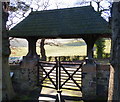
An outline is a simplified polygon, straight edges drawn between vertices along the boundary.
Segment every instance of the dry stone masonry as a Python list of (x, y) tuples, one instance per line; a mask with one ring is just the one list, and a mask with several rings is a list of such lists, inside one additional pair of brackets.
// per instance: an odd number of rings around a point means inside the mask
[(97, 98), (102, 97), (104, 99), (106, 99), (108, 94), (109, 77), (110, 75), (110, 65), (106, 65), (94, 64), (87, 64), (83, 66), (83, 72), (82, 87), (83, 99), (87, 99), (88, 100)]

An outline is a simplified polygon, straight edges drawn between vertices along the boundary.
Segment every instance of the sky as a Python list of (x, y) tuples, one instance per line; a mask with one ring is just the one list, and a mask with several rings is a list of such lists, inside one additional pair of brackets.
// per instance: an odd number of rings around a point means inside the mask
[[(77, 6), (75, 5), (77, 2), (84, 1), (89, 1), (87, 0), (32, 0), (32, 3), (31, 7), (35, 10), (37, 7), (36, 5), (38, 4), (41, 5), (44, 3), (49, 1), (49, 7), (46, 8), (48, 9), (57, 9), (57, 5), (59, 9), (60, 8), (64, 8), (73, 7)], [(27, 3), (27, 4), (31, 4), (31, 1), (30, 3), (31, 0), (19, 0), (21, 1), (23, 1)], [(16, 1), (18, 1), (18, 0), (9, 0), (15, 4)], [(42, 5), (41, 7), (42, 10)], [(13, 4), (12, 3), (12, 5), (13, 5)]]
[[(14, 3), (17, 1), (23, 1), (27, 3), (27, 4), (31, 4), (30, 1), (32, 1), (33, 6), (32, 4), (31, 7), (36, 8), (36, 4), (40, 4), (40, 5), (44, 2), (50, 1), (49, 2), (49, 7), (46, 9), (56, 9), (56, 7), (57, 9), (56, 4), (58, 4), (59, 8), (63, 8), (70, 7), (81, 6), (79, 5), (75, 5), (79, 2), (84, 2), (97, 1), (101, 1), (102, 5), (102, 6), (106, 6), (107, 4), (107, 2), (105, 1), (111, 1), (113, 0), (9, 0)], [(93, 7), (95, 4), (96, 3), (93, 3)]]

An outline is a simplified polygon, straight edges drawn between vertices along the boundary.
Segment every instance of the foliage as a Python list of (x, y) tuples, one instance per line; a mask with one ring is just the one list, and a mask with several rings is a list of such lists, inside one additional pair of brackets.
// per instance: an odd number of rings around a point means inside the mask
[(17, 24), (24, 18), (26, 17), (26, 13), (30, 10), (30, 5), (26, 4), (26, 2), (15, 2), (15, 0), (13, 4), (13, 2), (10, 2), (8, 10), (9, 15), (7, 25), (6, 24), (8, 31), (10, 29)]
[(87, 57), (85, 56), (49, 56), (51, 57), (47, 57), (47, 61), (55, 61), (55, 57), (60, 57), (60, 61), (78, 61), (83, 60)]
[(11, 4), (9, 7), (9, 11), (14, 12), (18, 10), (27, 11), (29, 10), (30, 6), (31, 5), (28, 5), (24, 2), (16, 2), (16, 6), (15, 6)]
[(97, 56), (97, 58), (103, 58), (103, 54), (106, 52), (104, 52), (105, 48), (105, 40), (103, 39), (99, 39), (96, 41), (96, 45), (97, 51), (96, 50)]

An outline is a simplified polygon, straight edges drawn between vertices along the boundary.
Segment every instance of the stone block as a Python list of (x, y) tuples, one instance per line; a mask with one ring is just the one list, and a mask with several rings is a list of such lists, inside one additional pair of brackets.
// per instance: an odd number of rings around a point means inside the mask
[(91, 64), (93, 65), (89, 64), (87, 64), (82, 67), (82, 71), (87, 73), (88, 72), (96, 72), (96, 65), (94, 64), (95, 65)]
[(96, 76), (96, 65), (94, 64), (86, 64), (85, 66), (84, 64), (82, 71), (83, 69), (83, 74), (84, 78), (82, 80), (82, 91), (83, 99), (87, 100), (92, 99), (94, 99), (96, 96), (96, 79), (97, 81)]
[(97, 74), (97, 80), (98, 78), (97, 83), (97, 95), (98, 97), (101, 96), (105, 98), (106, 97), (107, 99), (108, 87), (109, 82), (110, 70), (110, 65), (102, 65), (98, 64), (100, 65), (97, 65), (96, 71), (97, 69), (96, 74), (97, 72), (96, 76)]
[(102, 95), (106, 96), (104, 95), (105, 93), (105, 86), (100, 84), (98, 84), (97, 87), (97, 93), (95, 93), (99, 96), (104, 96)]
[(110, 65), (104, 65), (98, 64), (97, 67), (96, 67), (99, 72), (99, 70), (104, 71), (110, 71)]

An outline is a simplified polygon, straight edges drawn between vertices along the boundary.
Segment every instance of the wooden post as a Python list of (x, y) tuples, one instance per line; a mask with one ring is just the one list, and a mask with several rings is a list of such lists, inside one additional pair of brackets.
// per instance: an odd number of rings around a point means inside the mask
[(32, 57), (37, 56), (36, 49), (36, 42), (38, 38), (30, 37), (27, 38), (28, 42), (28, 52), (27, 56), (34, 58)]
[(56, 65), (56, 90), (58, 90), (58, 62), (57, 57), (55, 57)]
[(61, 92), (62, 94), (61, 87), (61, 71), (60, 60), (60, 56), (57, 60), (57, 57), (55, 57), (57, 67), (56, 68), (56, 85), (57, 89), (56, 87), (57, 91), (56, 100), (55, 102), (65, 102), (63, 98), (62, 97)]

